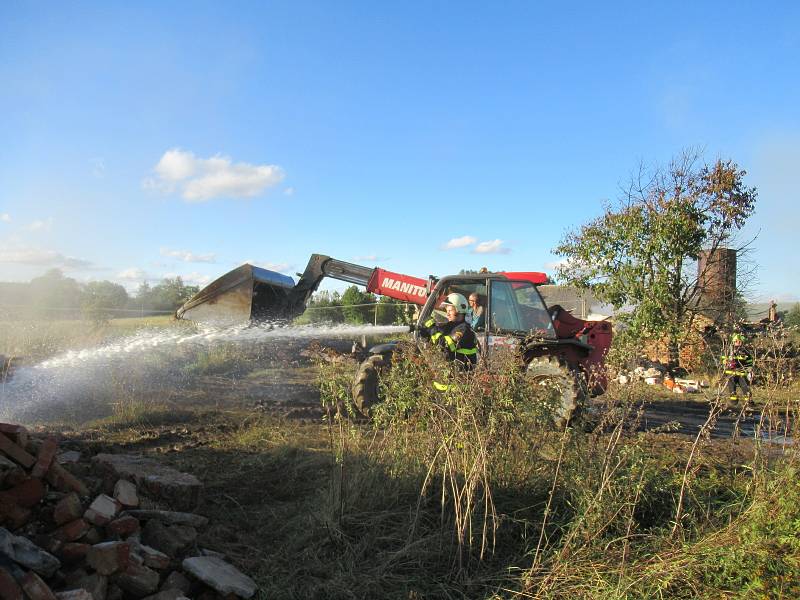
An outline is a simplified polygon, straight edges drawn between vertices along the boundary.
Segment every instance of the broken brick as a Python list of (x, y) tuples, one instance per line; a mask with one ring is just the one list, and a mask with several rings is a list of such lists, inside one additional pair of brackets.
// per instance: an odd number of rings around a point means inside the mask
[(127, 569), (130, 562), (130, 545), (125, 542), (105, 542), (92, 546), (89, 550), (87, 556), (87, 564), (100, 574), (105, 575), (110, 575)]
[(7, 498), (0, 497), (0, 522), (8, 524), (9, 528), (13, 530), (18, 529), (28, 522), (32, 512), (28, 509), (20, 507), (14, 502)]
[(85, 484), (57, 463), (52, 463), (50, 468), (47, 472), (46, 479), (51, 485), (63, 491), (76, 491), (82, 496), (89, 496), (89, 491)]
[(127, 571), (116, 576), (115, 583), (125, 592), (130, 595), (138, 598), (153, 594), (158, 589), (159, 579), (159, 574), (155, 571), (145, 566), (141, 566), (136, 564), (130, 564)]
[(106, 527), (107, 531), (118, 536), (123, 537), (135, 532), (139, 530), (140, 526), (139, 520), (131, 516), (124, 516), (110, 522)]
[(75, 520), (81, 517), (84, 511), (80, 500), (77, 494), (73, 492), (67, 495), (56, 504), (53, 515), (54, 521), (59, 525)]
[(0, 493), (0, 497), (7, 498), (19, 506), (29, 508), (35, 506), (44, 498), (45, 492), (45, 487), (39, 479), (30, 478), (20, 483), (9, 490)]
[(159, 570), (163, 570), (169, 567), (171, 560), (169, 556), (149, 546), (142, 544), (140, 544), (137, 549), (139, 553), (142, 557), (146, 566)]
[(55, 600), (55, 596), (49, 586), (34, 572), (30, 571), (23, 577), (21, 579), (19, 583), (30, 600)]
[(24, 448), (28, 442), (28, 433), (26, 428), (21, 425), (0, 423), (0, 433), (2, 433), (9, 437), (13, 442)]
[(93, 524), (100, 526), (108, 524), (119, 512), (120, 505), (116, 500), (104, 494), (98, 495), (86, 511), (83, 516), (85, 520)]
[(30, 454), (23, 448), (14, 442), (4, 434), (0, 432), (0, 450), (21, 465), (27, 468), (31, 468), (36, 461), (35, 457)]
[(5, 488), (13, 487), (22, 483), (28, 479), (29, 477), (25, 470), (17, 466), (16, 468), (9, 470), (6, 474), (3, 482)]
[(56, 439), (52, 437), (48, 437), (44, 441), (39, 450), (37, 460), (32, 469), (31, 475), (36, 478), (41, 478), (47, 473), (55, 456), (58, 446)]
[(70, 542), (62, 545), (59, 551), (59, 555), (63, 562), (68, 563), (75, 563), (83, 560), (86, 556), (92, 545), (85, 543)]
[(22, 588), (17, 583), (13, 576), (4, 567), (0, 567), (0, 600), (23, 600), (23, 595)]
[(104, 537), (100, 530), (96, 527), (90, 527), (90, 528), (82, 539), (85, 542), (91, 545), (93, 545), (104, 541)]
[(172, 589), (176, 589), (180, 591), (185, 595), (188, 595), (192, 587), (192, 583), (181, 571), (173, 571), (164, 581), (161, 587), (161, 591)]
[(132, 483), (124, 479), (120, 479), (115, 483), (113, 494), (114, 498), (122, 505), (126, 507), (135, 507), (139, 505), (139, 501), (136, 486)]
[(90, 525), (82, 519), (77, 519), (63, 525), (54, 531), (52, 535), (57, 539), (63, 542), (72, 542), (80, 538), (87, 533), (90, 528)]

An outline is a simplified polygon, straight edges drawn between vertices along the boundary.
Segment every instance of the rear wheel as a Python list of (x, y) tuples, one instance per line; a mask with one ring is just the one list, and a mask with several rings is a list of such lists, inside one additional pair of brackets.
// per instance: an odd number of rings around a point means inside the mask
[(527, 367), (527, 375), (533, 384), (542, 386), (552, 390), (553, 407), (552, 419), (556, 428), (563, 429), (570, 422), (577, 418), (583, 407), (587, 395), (585, 382), (583, 377), (564, 362), (553, 356), (540, 356), (532, 359)]
[(377, 354), (370, 356), (360, 364), (353, 384), (352, 391), (353, 400), (356, 408), (361, 415), (368, 417), (370, 408), (381, 401), (379, 390), (379, 380), (381, 372), (385, 370), (388, 365), (388, 362), (383, 355)]

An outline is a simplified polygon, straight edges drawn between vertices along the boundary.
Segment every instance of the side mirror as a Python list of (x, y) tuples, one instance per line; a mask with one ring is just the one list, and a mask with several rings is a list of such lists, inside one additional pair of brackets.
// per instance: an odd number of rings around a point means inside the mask
[(429, 275), (429, 276), (426, 283), (426, 296), (430, 296), (438, 280), (435, 276), (431, 275)]

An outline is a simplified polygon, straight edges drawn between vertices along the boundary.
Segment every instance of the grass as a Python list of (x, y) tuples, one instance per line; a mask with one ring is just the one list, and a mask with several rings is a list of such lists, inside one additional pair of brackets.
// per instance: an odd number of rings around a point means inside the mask
[(158, 327), (189, 326), (186, 322), (175, 321), (171, 316), (157, 316), (153, 317), (114, 319), (102, 323), (80, 320), (58, 320), (0, 321), (0, 353), (10, 357), (17, 357), (27, 363), (42, 360), (66, 349), (78, 349), (90, 347), (128, 335), (144, 329), (149, 329)]
[[(427, 361), (402, 360), (383, 381), (385, 400), (368, 423), (335, 414), (335, 408), (346, 410), (354, 364), (344, 359), (287, 366), (258, 352), (222, 345), (186, 357), (179, 379), (148, 383), (149, 368), (126, 374), (108, 394), (107, 414), (63, 428), (98, 450), (144, 452), (200, 477), (207, 488), (198, 511), (212, 519), (199, 544), (222, 552), (258, 582), (262, 598), (791, 598), (800, 595), (800, 492), (796, 448), (760, 439), (712, 440), (713, 416), (696, 437), (637, 429), (640, 401), (699, 400), (715, 407), (716, 397), (680, 396), (645, 386), (615, 386), (605, 397), (593, 431), (572, 428), (556, 431), (546, 425), (550, 409), (546, 390), (530, 388), (513, 368), (469, 380), (456, 379), (445, 397), (431, 392)], [(240, 396), (278, 382), (300, 388), (316, 377), (328, 420), (295, 420), (246, 408)], [(767, 418), (778, 410), (798, 415), (798, 394), (790, 387), (758, 389)], [(65, 328), (51, 345), (90, 342), (78, 329)], [(106, 339), (138, 325), (113, 323), (98, 335)]]

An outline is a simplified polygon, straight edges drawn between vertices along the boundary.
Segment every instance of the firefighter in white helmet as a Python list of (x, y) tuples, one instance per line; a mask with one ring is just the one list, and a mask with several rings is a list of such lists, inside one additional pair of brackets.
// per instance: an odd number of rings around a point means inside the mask
[(442, 348), (447, 358), (466, 370), (472, 369), (477, 362), (478, 350), (477, 337), (469, 324), (465, 319), (468, 309), (468, 302), (462, 294), (450, 292), (440, 306), (446, 310), (447, 322), (437, 325), (432, 317), (418, 330), (422, 335), (429, 338), (432, 343)]

